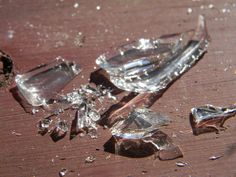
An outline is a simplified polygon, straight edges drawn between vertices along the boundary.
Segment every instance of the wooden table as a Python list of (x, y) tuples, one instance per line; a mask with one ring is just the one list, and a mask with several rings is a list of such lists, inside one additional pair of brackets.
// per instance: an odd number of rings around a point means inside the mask
[[(59, 171), (63, 168), (70, 170), (65, 176), (106, 176), (110, 177), (163, 176), (236, 176), (236, 157), (235, 153), (236, 141), (236, 122), (234, 118), (225, 122), (228, 129), (219, 134), (211, 133), (196, 136), (192, 134), (189, 122), (189, 113), (191, 108), (209, 103), (214, 105), (225, 106), (235, 103), (236, 83), (236, 61), (235, 57), (236, 31), (236, 5), (234, 0), (223, 1), (219, 0), (210, 1), (196, 0), (183, 0), (179, 1), (167, 0), (128, 0), (124, 1), (60, 0), (23, 0), (19, 1), (7, 0), (0, 0), (0, 48), (12, 56), (18, 73), (22, 73), (42, 63), (46, 63), (59, 56), (76, 61), (82, 66), (83, 70), (80, 76), (76, 77), (66, 90), (71, 90), (72, 86), (78, 86), (82, 83), (86, 83), (95, 66), (95, 59), (110, 47), (122, 44), (129, 40), (144, 38), (157, 37), (161, 35), (185, 31), (195, 27), (198, 15), (205, 14), (210, 35), (212, 39), (208, 52), (192, 69), (174, 83), (155, 104), (152, 109), (169, 116), (173, 122), (162, 131), (173, 137), (174, 143), (180, 146), (184, 154), (184, 158), (168, 161), (160, 161), (152, 156), (144, 158), (131, 158), (113, 155), (103, 151), (103, 145), (111, 136), (108, 130), (99, 129), (99, 135), (98, 139), (83, 138), (77, 137), (72, 140), (67, 136), (55, 144), (48, 135), (42, 136), (37, 134), (37, 123), (42, 118), (40, 114), (33, 115), (26, 113), (7, 89), (0, 91), (0, 177), (51, 177), (58, 176)], [(79, 47), (77, 40), (80, 32), (86, 37), (83, 47)], [(96, 158), (95, 162), (88, 164), (84, 163), (85, 158), (93, 154)], [(214, 161), (209, 160), (209, 156), (227, 154), (223, 157)], [(174, 164), (179, 160), (189, 164), (181, 168)]]

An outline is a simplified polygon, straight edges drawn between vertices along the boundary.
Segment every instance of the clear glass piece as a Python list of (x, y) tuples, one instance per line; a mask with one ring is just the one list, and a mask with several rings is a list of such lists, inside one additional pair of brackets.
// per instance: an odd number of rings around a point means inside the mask
[(59, 173), (59, 177), (63, 177), (67, 174), (68, 170), (64, 168), (60, 170)]
[[(139, 130), (144, 130), (148, 129), (150, 130), (161, 127), (162, 126), (168, 125), (170, 123), (170, 119), (167, 117), (160, 114), (156, 112), (151, 111), (150, 109), (144, 108), (137, 108), (129, 114), (128, 118), (125, 119), (121, 121), (116, 124), (111, 128), (112, 132), (115, 136), (121, 136), (119, 137), (126, 136), (126, 134), (123, 133), (127, 130), (134, 129), (130, 132), (134, 132), (137, 130), (139, 133)], [(132, 134), (128, 135), (127, 136), (131, 137), (134, 136), (134, 137), (141, 136), (142, 138), (142, 134)], [(142, 132), (145, 133), (145, 131)]]
[(81, 71), (80, 67), (76, 64), (65, 60), (60, 57), (59, 56), (56, 60), (51, 63), (38, 67), (24, 74), (17, 75), (15, 78), (16, 83), (18, 88), (20, 92), (31, 105), (36, 106), (41, 106), (46, 104), (46, 102), (52, 98), (63, 88)]
[(89, 105), (84, 102), (78, 108), (76, 112), (75, 118), (72, 123), (71, 132), (70, 138), (72, 139), (74, 137), (78, 134), (81, 133), (88, 133), (91, 137), (92, 138), (96, 138), (97, 136), (97, 127), (96, 120), (97, 122), (100, 118), (100, 114), (94, 109)]
[(110, 79), (114, 85), (123, 90), (142, 93), (145, 92), (159, 92), (167, 87), (172, 82), (195, 64), (206, 51), (207, 47), (208, 47), (209, 37), (207, 33), (206, 24), (204, 16), (199, 15), (198, 25), (195, 31), (190, 31), (180, 34), (166, 36), (158, 39), (139, 39), (138, 41), (125, 45), (101, 55), (97, 58), (96, 62), (99, 66), (107, 71), (110, 75)]
[(188, 165), (188, 163), (180, 161), (178, 161), (177, 163), (176, 161), (176, 166), (181, 167), (186, 167), (184, 166)]
[(40, 120), (38, 127), (38, 133), (42, 135), (46, 134), (47, 133), (50, 126), (52, 122), (52, 120), (49, 116), (48, 118), (46, 118), (42, 120)]
[(115, 150), (117, 154), (132, 154), (135, 156), (140, 156), (149, 154), (149, 155), (155, 152), (159, 151), (159, 158), (163, 160), (173, 159), (182, 156), (180, 149), (172, 143), (172, 141), (169, 136), (162, 132), (159, 128), (170, 123), (170, 120), (166, 117), (145, 108), (136, 109), (131, 113), (127, 119), (118, 122), (111, 128), (111, 132), (113, 136), (116, 141), (115, 146)]
[(194, 135), (195, 134), (196, 135), (207, 132), (211, 132), (213, 131), (217, 132), (221, 129), (225, 129), (223, 126), (224, 123), (227, 119), (236, 115), (236, 105), (226, 108), (218, 107), (211, 105), (207, 105), (196, 108), (192, 108), (191, 110), (191, 113), (190, 120)]
[(215, 156), (214, 155), (210, 157), (209, 156), (209, 160), (216, 160), (222, 157), (223, 157), (223, 155), (219, 155)]
[(96, 159), (96, 157), (92, 155), (89, 155), (87, 158), (86, 156), (85, 163), (93, 163)]
[(60, 120), (62, 121), (58, 121), (53, 131), (50, 136), (51, 136), (52, 140), (56, 142), (57, 141), (65, 137), (69, 129), (68, 127), (68, 123), (64, 120)]

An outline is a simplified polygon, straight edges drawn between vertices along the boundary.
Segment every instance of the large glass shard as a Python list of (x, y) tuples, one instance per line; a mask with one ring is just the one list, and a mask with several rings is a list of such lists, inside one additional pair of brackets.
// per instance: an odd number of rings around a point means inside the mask
[(81, 71), (80, 67), (76, 64), (65, 60), (60, 57), (59, 56), (56, 60), (51, 63), (38, 67), (24, 74), (18, 75), (15, 78), (16, 83), (18, 88), (20, 92), (31, 105), (36, 106), (41, 106), (46, 104), (46, 102), (52, 98), (63, 88)]
[(130, 113), (128, 118), (118, 122), (111, 128), (111, 132), (116, 141), (115, 146), (115, 150), (117, 154), (136, 157), (140, 157), (144, 156), (149, 155), (158, 151), (159, 153), (159, 158), (162, 160), (174, 159), (183, 156), (180, 150), (177, 146), (173, 144), (171, 139), (163, 132), (158, 129), (162, 126), (167, 125), (171, 122), (167, 117), (163, 116), (158, 113), (156, 113), (144, 108), (139, 108)]
[(117, 136), (118, 131), (122, 130), (126, 128), (131, 129), (129, 128), (141, 129), (145, 129), (149, 128), (150, 129), (154, 128), (158, 128), (161, 126), (168, 125), (170, 122), (169, 118), (160, 114), (156, 112), (151, 111), (150, 109), (144, 108), (138, 108), (136, 109), (130, 113), (127, 119), (125, 119), (117, 124), (113, 126), (112, 130), (113, 134), (115, 131)]
[(236, 115), (236, 105), (226, 108), (218, 107), (211, 105), (206, 105), (198, 108), (192, 108), (191, 111), (190, 120), (194, 135), (195, 134), (196, 135), (207, 132), (219, 132), (220, 129), (225, 129), (223, 126), (224, 123), (227, 119)]
[(174, 81), (186, 71), (192, 67), (206, 51), (208, 46), (209, 38), (207, 33), (206, 24), (204, 16), (200, 15), (197, 28), (194, 32), (190, 31), (177, 35), (172, 35), (154, 40), (150, 39), (139, 39), (138, 41), (122, 46), (119, 48), (101, 55), (97, 58), (96, 62), (99, 66), (107, 71), (110, 75), (110, 79), (114, 85), (123, 90), (142, 93), (145, 92), (159, 92), (165, 89), (168, 85)]

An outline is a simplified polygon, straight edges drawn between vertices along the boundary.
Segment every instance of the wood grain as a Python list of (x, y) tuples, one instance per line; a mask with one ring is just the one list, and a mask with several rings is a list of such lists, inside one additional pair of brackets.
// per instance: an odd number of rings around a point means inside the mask
[[(103, 151), (103, 145), (111, 136), (108, 130), (99, 129), (99, 139), (92, 140), (86, 137), (81, 138), (77, 137), (70, 141), (68, 136), (54, 144), (48, 135), (42, 136), (37, 134), (37, 123), (42, 116), (38, 115), (31, 115), (25, 112), (9, 91), (9, 89), (1, 89), (0, 94), (0, 177), (57, 177), (61, 168), (66, 168), (74, 172), (70, 172), (65, 176), (81, 176), (90, 177), (107, 176), (111, 177), (162, 176), (236, 176), (236, 154), (232, 147), (236, 147), (236, 124), (235, 117), (226, 122), (227, 130), (218, 134), (211, 133), (198, 136), (192, 135), (188, 117), (191, 108), (208, 103), (220, 106), (226, 106), (235, 103), (236, 85), (236, 62), (235, 58), (236, 30), (236, 9), (234, 0), (223, 1), (219, 0), (194, 1), (188, 0), (175, 1), (171, 0), (129, 0), (125, 1), (117, 0), (112, 1), (106, 0), (101, 1), (83, 0), (79, 1), (71, 0), (23, 0), (19, 1), (7, 0), (0, 0), (0, 48), (13, 57), (18, 72), (22, 73), (40, 64), (45, 63), (59, 56), (76, 61), (81, 64), (83, 71), (65, 90), (69, 90), (73, 87), (87, 82), (90, 75), (94, 70), (96, 56), (97, 57), (111, 47), (125, 43), (127, 38), (131, 41), (138, 38), (158, 37), (162, 35), (185, 31), (195, 27), (198, 15), (205, 14), (210, 35), (212, 39), (208, 52), (196, 65), (173, 84), (155, 104), (152, 109), (160, 112), (172, 118), (172, 124), (162, 130), (170, 136), (175, 135), (174, 142), (183, 150), (184, 158), (170, 161), (161, 161), (152, 157), (142, 158), (130, 158), (112, 155)], [(74, 41), (79, 31), (85, 35), (85, 43), (83, 47), (76, 46)], [(93, 164), (84, 164), (85, 157), (92, 154), (97, 158)], [(211, 155), (220, 155), (226, 151), (228, 155), (215, 161), (207, 160)], [(175, 162), (180, 160), (189, 164), (182, 168), (176, 167)], [(187, 15), (187, 8), (192, 8), (193, 12)], [(74, 8), (75, 2), (79, 2), (79, 8)], [(208, 4), (213, 4), (215, 8), (209, 9)], [(224, 9), (230, 9), (230, 12), (223, 13)], [(16, 132), (23, 135), (19, 136), (11, 132)], [(101, 10), (96, 10), (96, 6), (100, 6)]]

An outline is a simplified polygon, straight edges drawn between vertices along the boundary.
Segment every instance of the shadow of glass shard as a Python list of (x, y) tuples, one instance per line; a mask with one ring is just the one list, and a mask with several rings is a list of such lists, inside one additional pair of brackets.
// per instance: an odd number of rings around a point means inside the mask
[(14, 99), (19, 103), (26, 113), (31, 113), (32, 115), (32, 109), (36, 109), (35, 107), (28, 103), (28, 102), (25, 98), (20, 92), (18, 88), (19, 87), (14, 87), (10, 89), (10, 91)]
[(153, 112), (147, 109), (142, 108), (136, 109), (132, 112), (130, 114), (128, 118), (118, 122), (111, 128), (111, 132), (115, 140), (115, 153), (121, 155), (132, 157), (142, 157), (150, 155), (154, 153), (158, 152), (159, 158), (162, 160), (176, 159), (174, 158), (182, 157), (182, 153), (178, 147), (172, 143), (172, 140), (164, 133), (158, 129), (162, 126), (168, 125), (171, 121), (166, 117), (159, 114), (160, 113)]
[(52, 140), (55, 142), (65, 137), (68, 131), (68, 126), (67, 122), (63, 120), (64, 121), (61, 121), (57, 122), (57, 123), (53, 131), (50, 136), (51, 136)]
[(110, 75), (110, 79), (114, 85), (123, 90), (142, 93), (145, 92), (159, 92), (163, 90), (180, 76), (194, 65), (207, 50), (209, 39), (207, 32), (206, 24), (204, 16), (200, 15), (198, 20), (198, 24), (196, 30), (174, 35), (167, 36), (157, 39), (139, 39), (139, 40), (120, 47), (103, 54), (97, 58), (96, 62), (99, 66), (107, 71)]
[(30, 104), (34, 106), (41, 106), (46, 104), (46, 102), (52, 98), (63, 88), (81, 71), (80, 67), (76, 64), (63, 59), (59, 56), (56, 60), (51, 63), (38, 67), (24, 74), (18, 75), (16, 75), (15, 80), (18, 88), (21, 93)]
[(6, 86), (7, 86), (7, 85), (9, 81), (10, 76), (13, 75), (13, 62), (10, 56), (5, 53), (4, 52), (0, 50), (0, 63), (1, 61), (0, 66), (0, 88)]
[(129, 113), (133, 111), (136, 108), (142, 107), (144, 108), (148, 108), (152, 106), (155, 102), (162, 94), (162, 93), (155, 92), (153, 93), (140, 93), (140, 94), (133, 92), (132, 92), (128, 95), (123, 97), (118, 103), (113, 105), (102, 115), (102, 119), (101, 123), (104, 124), (105, 124), (110, 127), (117, 121), (119, 121), (119, 119), (126, 117), (128, 117)]
[(123, 92), (125, 90), (122, 90), (118, 88), (110, 81), (108, 73), (103, 69), (99, 68), (101, 69), (99, 69), (95, 71), (90, 74), (90, 83), (93, 83), (97, 85), (101, 85), (105, 88), (111, 90), (111, 94), (116, 95), (117, 95)]
[(224, 129), (226, 128), (222, 126), (227, 119), (236, 115), (236, 105), (226, 108), (218, 107), (211, 105), (207, 105), (197, 108), (193, 108), (191, 109), (190, 120), (191, 125), (193, 130), (193, 134), (197, 135), (202, 133), (211, 132), (216, 132), (218, 133), (220, 129)]

